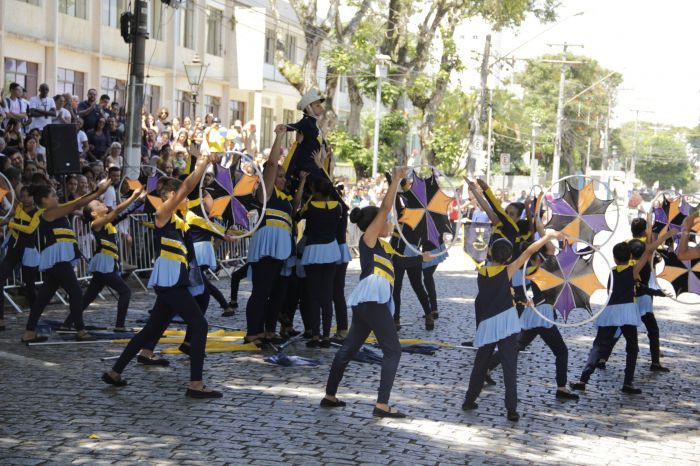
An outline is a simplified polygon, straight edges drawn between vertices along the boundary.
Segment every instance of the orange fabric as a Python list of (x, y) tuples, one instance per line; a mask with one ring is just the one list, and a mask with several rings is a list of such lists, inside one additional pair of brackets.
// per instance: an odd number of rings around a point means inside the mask
[(2, 202), (10, 191), (7, 189), (0, 187), (0, 202)]
[(575, 238), (579, 238), (580, 232), (580, 225), (581, 221), (578, 217), (570, 222), (562, 231), (565, 235)]
[(441, 191), (438, 191), (433, 197), (430, 201), (427, 206), (427, 210), (436, 213), (440, 214), (447, 215), (448, 209), (450, 204), (456, 199), (448, 196)]
[(425, 214), (425, 209), (419, 209), (405, 208), (399, 220), (399, 222), (407, 225), (413, 229), (418, 225), (423, 218)]
[(665, 266), (662, 272), (657, 276), (671, 282), (672, 282), (689, 271), (685, 268), (669, 266)]
[(231, 196), (224, 196), (214, 199), (209, 213), (210, 218), (214, 217), (218, 217), (222, 215), (227, 207), (231, 201)]
[(132, 190), (136, 190), (141, 188), (144, 186), (137, 180), (132, 180), (134, 179), (125, 178), (128, 187)]
[(238, 181), (234, 187), (233, 192), (233, 196), (243, 196), (252, 194), (256, 188), (259, 181), (259, 177), (250, 175), (244, 174)]
[[(163, 204), (162, 198), (155, 196), (151, 195), (147, 195), (148, 200), (153, 206), (156, 210), (160, 208)], [(188, 211), (187, 202), (187, 198), (178, 205), (177, 209), (184, 214)]]
[(589, 183), (585, 185), (583, 189), (579, 192), (578, 203), (578, 212), (582, 213), (592, 204), (595, 199), (595, 194), (592, 180)]
[(563, 278), (557, 276), (540, 268), (533, 274), (526, 277), (538, 285), (541, 291), (543, 291), (562, 285), (564, 282)]
[(590, 296), (598, 289), (605, 289), (605, 288), (594, 273), (590, 273), (590, 274), (578, 276), (570, 279), (570, 283), (580, 289), (586, 293)]

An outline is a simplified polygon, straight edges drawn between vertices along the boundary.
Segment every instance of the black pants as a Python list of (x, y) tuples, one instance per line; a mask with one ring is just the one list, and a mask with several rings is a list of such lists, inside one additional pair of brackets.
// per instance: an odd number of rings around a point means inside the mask
[[(599, 327), (591, 350), (589, 354), (588, 360), (582, 372), (581, 381), (587, 383), (594, 371), (597, 363), (603, 355), (610, 354), (614, 340), (614, 336), (618, 327), (609, 326)], [(638, 352), (637, 327), (632, 325), (625, 325), (620, 328), (626, 340), (626, 354), (627, 352), (624, 381), (624, 385), (632, 385), (635, 371)]]
[(240, 282), (247, 276), (248, 271), (249, 263), (247, 263), (241, 267), (232, 273), (234, 274), (231, 275), (230, 290), (231, 290), (230, 297), (230, 302), (237, 303), (238, 299), (238, 295)]
[(321, 320), (323, 324), (322, 334), (324, 338), (329, 338), (332, 323), (333, 309), (333, 283), (334, 279), (335, 263), (330, 263), (326, 264), (311, 264), (305, 266), (307, 278), (307, 297), (309, 304), (309, 313), (311, 321), (311, 327), (313, 336), (321, 336)]
[(247, 336), (255, 336), (264, 333), (264, 324), (269, 321), (269, 314), (272, 308), (268, 305), (279, 281), (280, 275), (283, 265), (283, 261), (269, 257), (264, 257), (257, 262), (249, 263), (252, 268), (252, 292), (246, 306)]
[(348, 323), (347, 304), (345, 296), (345, 286), (348, 263), (336, 264), (333, 282), (333, 303), (337, 327), (337, 332), (348, 330)]
[[(659, 328), (653, 312), (649, 312), (642, 316), (641, 319), (646, 328), (649, 342), (652, 364), (660, 364), (660, 351), (659, 332)], [(613, 350), (619, 339), (619, 337), (613, 339), (613, 342), (607, 354), (603, 354), (600, 359), (608, 360)]]
[[(131, 296), (131, 291), (117, 270), (109, 273), (94, 272), (90, 283), (83, 296), (82, 304), (83, 312), (93, 302), (105, 286), (112, 288), (118, 294), (117, 311), (117, 315), (115, 327), (124, 327), (129, 304)], [(73, 324), (70, 314), (64, 323), (67, 327)]]
[(275, 289), (267, 305), (264, 327), (264, 331), (267, 333), (276, 333), (276, 325), (283, 311), (286, 300), (286, 296), (288, 292), (288, 288), (292, 277), (279, 276)]
[(282, 326), (287, 327), (292, 327), (297, 308), (299, 304), (299, 292), (300, 280), (293, 270), (291, 276), (282, 278), (287, 282), (284, 300), (278, 317)]
[[(17, 265), (21, 263), (22, 257), (24, 250), (21, 248), (14, 247), (8, 248), (7, 252), (0, 265), (0, 286), (4, 287), (7, 280), (12, 276)], [(22, 266), (22, 277), (24, 284), (27, 298), (30, 303), (34, 302), (36, 298), (36, 288), (35, 284), (38, 271), (37, 267), (30, 267)], [(4, 307), (5, 301), (4, 290), (0, 290), (0, 320), (4, 319)]]
[(208, 329), (208, 324), (197, 302), (186, 287), (179, 287), (161, 288), (155, 288), (156, 300), (151, 315), (143, 329), (131, 339), (113, 367), (114, 371), (121, 374), (133, 357), (150, 342), (158, 340), (168, 326), (174, 314), (179, 314), (187, 324), (187, 332), (190, 336), (190, 381), (201, 381), (202, 377), (204, 353)]
[(431, 311), (436, 312), (438, 311), (437, 297), (435, 283), (434, 278), (434, 274), (437, 268), (437, 265), (428, 268), (422, 269), (423, 279), (424, 285), (428, 295), (430, 306)]
[(483, 387), (485, 377), (487, 373), (493, 352), (497, 346), (499, 351), (501, 363), (503, 368), (503, 374), (505, 389), (505, 406), (508, 411), (515, 411), (517, 407), (517, 363), (518, 343), (517, 345), (518, 334), (513, 334), (499, 341), (482, 346), (477, 351), (466, 394), (466, 402), (473, 402), (477, 399)]
[(43, 283), (38, 291), (36, 299), (32, 304), (26, 328), (27, 331), (35, 331), (38, 322), (44, 310), (59, 287), (63, 288), (68, 295), (70, 312), (70, 317), (78, 331), (84, 330), (82, 299), (82, 293), (74, 270), (69, 262), (59, 262), (49, 269), (43, 272)]
[(202, 277), (205, 288), (206, 293), (211, 297), (215, 299), (222, 309), (224, 309), (229, 305), (225, 298), (222, 292), (215, 286), (211, 283), (207, 276), (206, 272), (209, 267), (207, 266), (201, 266), (202, 273)]
[(428, 294), (424, 287), (421, 279), (422, 275), (422, 269), (420, 264), (409, 268), (404, 268), (394, 262), (394, 271), (395, 275), (393, 292), (394, 308), (394, 320), (400, 323), (401, 299), (401, 295), (404, 272), (408, 273), (409, 282), (417, 297), (425, 315), (428, 315), (431, 311)]
[(326, 391), (328, 395), (335, 396), (348, 364), (363, 345), (370, 332), (374, 332), (383, 354), (380, 383), (378, 394), (377, 403), (388, 403), (401, 356), (401, 347), (391, 314), (386, 304), (380, 304), (376, 302), (365, 302), (353, 308), (352, 323), (348, 334), (342, 346), (335, 355), (327, 382)]
[[(526, 349), (538, 335), (550, 349), (555, 357), (556, 377), (556, 382), (558, 387), (565, 387), (567, 382), (568, 353), (568, 349), (557, 327), (547, 328), (540, 327), (521, 331), (518, 335), (517, 342), (517, 350), (522, 351)], [(489, 371), (495, 368), (501, 363), (500, 354), (497, 350), (493, 355), (489, 367)]]

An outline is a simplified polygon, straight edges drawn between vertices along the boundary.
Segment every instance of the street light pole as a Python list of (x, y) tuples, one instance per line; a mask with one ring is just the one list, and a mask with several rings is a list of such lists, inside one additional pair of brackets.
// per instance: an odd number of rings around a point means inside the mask
[(373, 141), (373, 143), (372, 177), (375, 178), (378, 173), (378, 148), (379, 140), (380, 118), (380, 113), (382, 89), (382, 79), (386, 77), (387, 73), (385, 62), (391, 59), (388, 55), (376, 54), (375, 59), (376, 63), (375, 68), (375, 75), (377, 79), (377, 84), (375, 110), (375, 119)]
[(531, 186), (535, 186), (537, 183), (537, 168), (538, 164), (536, 156), (536, 139), (539, 131), (540, 125), (536, 122), (532, 120), (531, 141), (531, 151), (530, 164), (531, 176), (530, 174), (531, 182)]
[(193, 99), (193, 111), (192, 118), (196, 118), (197, 97), (208, 68), (209, 64), (203, 64), (197, 53), (195, 54), (190, 63), (183, 63), (187, 79), (190, 86), (191, 92)]
[(128, 85), (127, 116), (127, 124), (126, 139), (128, 143), (125, 153), (125, 176), (132, 179), (136, 179), (140, 176), (141, 154), (141, 116), (144, 99), (144, 86), (145, 52), (146, 40), (148, 36), (148, 3), (143, 0), (136, 0), (134, 4), (133, 21), (131, 25), (130, 37), (132, 43), (130, 61), (131, 72)]
[(492, 153), (492, 112), (493, 104), (492, 100), (493, 90), (489, 88), (489, 98), (488, 121), (487, 147), (486, 168), (486, 183), (490, 184), (491, 161)]

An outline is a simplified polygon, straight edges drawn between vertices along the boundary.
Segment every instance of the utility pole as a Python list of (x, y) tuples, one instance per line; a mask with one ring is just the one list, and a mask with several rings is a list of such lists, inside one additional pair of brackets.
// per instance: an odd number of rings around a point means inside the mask
[(141, 154), (141, 111), (143, 106), (144, 94), (145, 47), (148, 36), (148, 3), (143, 0), (134, 0), (134, 11), (130, 31), (131, 45), (130, 68), (131, 72), (128, 85), (127, 118), (126, 139), (128, 143), (125, 155), (125, 176), (132, 179), (136, 179), (140, 176)]
[(492, 98), (493, 90), (489, 88), (489, 97), (488, 120), (488, 134), (486, 164), (486, 170), (487, 168), (486, 177), (486, 183), (490, 185), (490, 174), (492, 151), (492, 106), (493, 108)]
[(654, 113), (646, 110), (636, 109), (631, 110), (635, 113), (635, 122), (633, 136), (633, 143), (631, 156), (630, 161), (630, 165), (628, 175), (630, 189), (633, 185), (634, 181), (636, 177), (636, 170), (637, 148), (638, 137), (639, 123), (639, 116), (640, 112), (645, 113)]
[[(486, 37), (480, 72), (480, 95), (470, 120), (470, 136), (468, 148), (468, 154), (466, 166), (468, 171), (470, 170), (471, 162), (475, 148), (483, 151), (483, 137), (481, 134), (481, 124), (485, 122), (486, 118), (486, 95), (490, 68), (489, 64), (491, 45), (491, 36), (489, 33)], [(490, 101), (489, 104), (489, 118), (491, 118), (491, 101), (492, 91), (489, 90)], [(487, 162), (487, 181), (489, 177), (490, 165), (490, 157)]]
[(377, 53), (375, 56), (376, 65), (375, 66), (375, 75), (377, 79), (377, 84), (375, 110), (375, 120), (373, 142), (373, 144), (372, 178), (376, 178), (378, 171), (378, 148), (379, 140), (380, 118), (380, 113), (382, 89), (381, 87), (383, 78), (387, 77), (387, 69), (385, 63), (392, 58), (388, 56)]
[(552, 170), (552, 185), (559, 179), (561, 152), (562, 128), (563, 122), (564, 102), (564, 98), (567, 64), (579, 64), (583, 62), (566, 61), (566, 51), (570, 47), (583, 47), (583, 45), (569, 44), (565, 43), (561, 44), (547, 44), (550, 46), (562, 46), (562, 59), (558, 61), (543, 60), (552, 63), (561, 63), (559, 90), (557, 112), (555, 139), (555, 143)]

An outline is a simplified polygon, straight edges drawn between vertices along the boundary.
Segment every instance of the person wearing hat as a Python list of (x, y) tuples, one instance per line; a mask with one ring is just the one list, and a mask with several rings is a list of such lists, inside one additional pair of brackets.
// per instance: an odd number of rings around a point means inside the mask
[[(310, 182), (317, 178), (328, 178), (328, 174), (314, 162), (314, 154), (318, 152), (322, 154), (327, 148), (327, 143), (324, 139), (318, 124), (318, 119), (325, 113), (324, 99), (315, 88), (303, 95), (297, 106), (303, 113), (302, 119), (295, 123), (286, 125), (289, 132), (295, 130), (298, 134), (297, 138), (284, 162), (284, 168), (295, 191), (298, 184), (298, 175), (300, 171), (308, 172)], [(327, 173), (328, 167), (328, 161), (324, 159), (324, 166)]]

